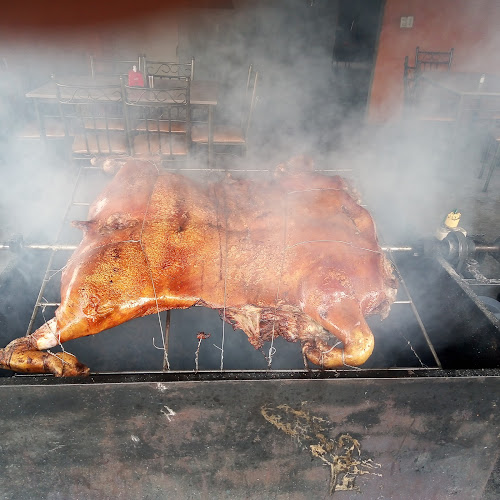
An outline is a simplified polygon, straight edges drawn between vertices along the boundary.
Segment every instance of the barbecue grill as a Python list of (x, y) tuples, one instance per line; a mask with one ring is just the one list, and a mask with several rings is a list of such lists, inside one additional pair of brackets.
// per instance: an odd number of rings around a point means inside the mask
[[(83, 462), (80, 474), (70, 465), (69, 470), (80, 481), (88, 474), (99, 491), (120, 491), (108, 473), (97, 474), (90, 452), (102, 446), (106, 450), (109, 471), (124, 470), (126, 475), (139, 464), (152, 463), (153, 471), (136, 472), (133, 496), (138, 498), (151, 488), (153, 499), (168, 489), (205, 489), (207, 497), (228, 498), (266, 497), (286, 489), (299, 497), (322, 496), (338, 490), (360, 491), (355, 498), (371, 498), (379, 490), (391, 498), (408, 498), (398, 490), (408, 481), (424, 499), (433, 496), (439, 479), (439, 499), (458, 492), (471, 499), (479, 487), (485, 496), (498, 494), (497, 433), (496, 413), (499, 367), (498, 344), (500, 322), (483, 296), (496, 297), (500, 291), (500, 279), (486, 275), (487, 260), (496, 263), (500, 252), (500, 240), (489, 243), (454, 230), (441, 241), (432, 239), (403, 245), (382, 245), (394, 264), (400, 284), (397, 298), (387, 319), (367, 318), (376, 340), (374, 353), (362, 368), (321, 371), (305, 364), (298, 345), (278, 339), (261, 352), (254, 350), (242, 332), (228, 331), (215, 311), (198, 307), (139, 318), (97, 335), (66, 342), (63, 347), (97, 371), (87, 379), (57, 379), (48, 375), (3, 377), (0, 382), (5, 412), (3, 419), (7, 453), (14, 457), (14, 465), (29, 474), (35, 468), (22, 462), (12, 447), (34, 426), (39, 431), (32, 445), (37, 455), (48, 456), (46, 474), (39, 483), (48, 490), (67, 487), (58, 474), (67, 464), (68, 454), (49, 453), (70, 446), (68, 419), (78, 424), (81, 409), (92, 428), (85, 427), (74, 441), (80, 451), (70, 450), (70, 463)], [(22, 334), (12, 312), (20, 294), (34, 298), (27, 334), (51, 318), (59, 302), (60, 271), (82, 235), (68, 226), (68, 220), (85, 219), (89, 204), (106, 179), (101, 169), (81, 166), (64, 221), (54, 243), (25, 242), (18, 236), (0, 246), (17, 253), (17, 260), (1, 274), (2, 297), (9, 297), (2, 311), (6, 321), (3, 344)], [(161, 450), (175, 450), (174, 458), (158, 469)], [(474, 481), (459, 472), (473, 462)], [(283, 455), (273, 456), (270, 450), (277, 445)], [(162, 332), (166, 337), (166, 350), (160, 349)], [(266, 175), (266, 171), (247, 172), (242, 175)], [(80, 484), (75, 491), (85, 494), (87, 487)], [(186, 170), (185, 175), (205, 175), (201, 172)], [(155, 491), (151, 478), (162, 484)], [(52, 432), (56, 437), (52, 443), (46, 438)], [(11, 473), (12, 484), (22, 487)], [(271, 466), (274, 471), (271, 476), (264, 471)]]
[[(456, 229), (441, 240), (431, 238), (403, 245), (382, 244), (382, 248), (392, 260), (400, 283), (398, 295), (388, 318), (382, 322), (377, 317), (367, 318), (377, 340), (374, 353), (362, 369), (443, 369), (498, 368), (500, 364), (496, 345), (499, 323), (495, 315), (494, 300), (500, 292), (500, 279), (486, 277), (482, 272), (485, 257), (500, 266), (500, 238), (490, 244), (477, 237), (468, 237)], [(64, 345), (77, 356), (87, 360), (98, 371), (126, 372), (131, 370), (196, 372), (208, 370), (269, 370), (300, 370), (311, 371), (297, 346), (278, 338), (270, 356), (269, 346), (258, 353), (241, 332), (226, 332), (227, 326), (215, 311), (195, 307), (188, 310), (175, 310), (132, 321), (138, 325), (114, 327), (110, 333), (83, 338)], [(85, 220), (90, 202), (109, 179), (100, 168), (81, 166), (61, 228), (54, 243), (26, 243), (19, 235), (0, 245), (0, 249), (13, 251), (30, 258), (19, 258), (19, 267), (27, 276), (39, 275), (40, 285), (26, 333), (31, 333), (53, 316), (53, 311), (59, 306), (60, 272), (81, 238), (80, 230), (69, 227), (71, 220)], [(119, 355), (116, 347), (125, 344), (135, 352), (142, 352), (140, 361), (129, 354)], [(234, 171), (235, 175), (267, 175), (266, 171), (247, 171)], [(187, 169), (185, 175), (208, 175), (205, 169)], [(167, 349), (158, 348), (166, 336)], [(113, 348), (107, 343), (112, 341), (103, 337), (113, 337)], [(478, 297), (490, 296), (490, 303)], [(210, 333), (199, 338), (198, 332)], [(323, 173), (339, 173), (332, 169)], [(209, 175), (217, 175), (212, 168)], [(172, 366), (166, 366), (169, 358)], [(34, 290), (25, 290), (32, 295)]]
[[(71, 219), (86, 219), (88, 204), (108, 179), (99, 169), (82, 169), (58, 236), (42, 234), (62, 212), (45, 210), (46, 198), (58, 205), (61, 180), (72, 170), (65, 160), (62, 170), (37, 147), (31, 159), (25, 142), (10, 155), (6, 139), (22, 113), (11, 100), (19, 84), (9, 87), (7, 69), (18, 66), (23, 81), (30, 80), (22, 94), (46, 82), (50, 74), (79, 72), (84, 49), (126, 57), (134, 48), (187, 60), (196, 55), (197, 75), (220, 80), (227, 98), (237, 91), (239, 66), (258, 65), (263, 89), (255, 122), (260, 127), (252, 154), (266, 160), (296, 149), (326, 155), (329, 164), (355, 164), (376, 198), (368, 208), (378, 224), (385, 219), (390, 227), (380, 227), (381, 241), (400, 278), (399, 294), (386, 321), (367, 318), (375, 337), (375, 351), (363, 367), (324, 371), (305, 365), (298, 345), (277, 339), (272, 350), (254, 351), (243, 333), (224, 328), (216, 311), (199, 307), (140, 318), (100, 334), (63, 344), (96, 371), (86, 378), (60, 379), (47, 375), (29, 376), (0, 372), (1, 498), (94, 499), (307, 499), (314, 498), (369, 499), (495, 499), (500, 498), (499, 393), (497, 296), (500, 290), (498, 240), (452, 234), (440, 243), (434, 237), (419, 241), (411, 223), (414, 214), (421, 223), (453, 198), (470, 195), (473, 163), (461, 157), (473, 141), (454, 141), (453, 159), (440, 148), (448, 144), (438, 132), (450, 123), (425, 124), (426, 134), (413, 130), (359, 127), (360, 117), (384, 118), (402, 95), (402, 58), (419, 44), (433, 51), (456, 46), (453, 71), (491, 69), (496, 57), (493, 35), (498, 13), (492, 4), (471, 13), (450, 2), (423, 2), (410, 29), (407, 22), (415, 13), (405, 12), (398, 32), (400, 6), (396, 2), (318, 1), (176, 0), (124, 6), (112, 1), (95, 8), (90, 0), (76, 14), (66, 1), (56, 9), (42, 3), (5, 5), (0, 21), (6, 25), (3, 50), (14, 49), (12, 59), (2, 58), (3, 89), (9, 92), (2, 108), (2, 207), (16, 201), (7, 219), (25, 238), (0, 235), (0, 254), (11, 255), (11, 263), (0, 275), (0, 347), (34, 329), (52, 316), (59, 301), (60, 271), (82, 235), (66, 223)], [(18, 223), (27, 202), (36, 206), (37, 227), (32, 234)], [(474, 207), (474, 216), (495, 207), (492, 188)], [(177, 23), (173, 10), (188, 3), (191, 8)], [(168, 370), (160, 332), (168, 333)], [(28, 25), (38, 27), (23, 43), (22, 32)], [(56, 53), (45, 39), (58, 39)], [(68, 31), (79, 47), (62, 38)], [(409, 229), (400, 240), (390, 233)], [(185, 175), (204, 176), (204, 171), (185, 171)], [(141, 15), (151, 12), (151, 22), (142, 22)], [(266, 171), (248, 172), (244, 175), (266, 176)], [(217, 104), (217, 113), (234, 114)], [(69, 154), (66, 143), (58, 159)], [(23, 57), (36, 44), (40, 50)], [(406, 195), (402, 211), (396, 205)]]

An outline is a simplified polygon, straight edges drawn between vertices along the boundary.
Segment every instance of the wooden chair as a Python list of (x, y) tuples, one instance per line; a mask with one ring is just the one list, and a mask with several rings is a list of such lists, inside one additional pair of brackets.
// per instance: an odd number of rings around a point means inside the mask
[(73, 158), (78, 160), (89, 159), (104, 156), (130, 155), (130, 150), (127, 139), (127, 133), (125, 127), (116, 127), (117, 121), (123, 121), (123, 116), (117, 116), (117, 110), (123, 108), (123, 103), (120, 85), (92, 86), (86, 86), (68, 85), (56, 81), (57, 97), (60, 113), (63, 118), (66, 136), (73, 135), (72, 146)]
[[(26, 113), (14, 134), (18, 139), (47, 141), (56, 139), (58, 140), (65, 139), (67, 136), (63, 120), (61, 116), (57, 105), (50, 103), (42, 103), (35, 100), (32, 102), (33, 110)], [(68, 134), (72, 134), (71, 128)]]
[(449, 71), (452, 63), (454, 48), (452, 48), (448, 51), (422, 51), (417, 45), (416, 49), (415, 62), (415, 70), (417, 74), (425, 71), (434, 70), (444, 70)]
[(190, 78), (177, 78), (175, 84), (170, 85), (168, 89), (142, 88), (127, 86), (122, 78), (122, 92), (124, 100), (127, 128), (132, 157), (147, 158), (157, 161), (184, 161), (188, 158), (191, 139)]
[(46, 144), (48, 140), (65, 138), (64, 126), (56, 103), (49, 103), (33, 99), (26, 99), (25, 94), (28, 84), (22, 71), (9, 63), (8, 58), (0, 57), (0, 72), (2, 79), (2, 87), (0, 107), (3, 119), (0, 128), (0, 135), (9, 135), (17, 139), (42, 141)]
[(403, 87), (404, 91), (403, 98), (403, 110), (404, 116), (406, 119), (430, 122), (455, 123), (458, 117), (458, 104), (459, 98), (449, 93), (443, 92), (438, 96), (439, 92), (435, 87), (433, 90), (434, 99), (429, 99), (428, 93), (428, 89), (418, 73), (417, 65), (413, 66), (409, 65), (409, 57), (405, 56), (403, 67)]
[(150, 61), (144, 58), (143, 66), (147, 81), (150, 88), (155, 88), (155, 80), (168, 79), (184, 79), (188, 78), (192, 81), (194, 78), (194, 71), (195, 61), (193, 56), (190, 63), (167, 62), (163, 61)]
[(423, 51), (417, 45), (415, 55), (415, 62), (414, 66), (410, 66), (408, 56), (405, 57), (404, 64), (403, 78), (404, 82), (404, 101), (406, 110), (417, 116), (419, 120), (433, 121), (450, 123), (456, 121), (457, 116), (457, 106), (454, 105), (452, 96), (444, 96), (440, 101), (438, 106), (430, 109), (426, 105), (426, 97), (419, 78), (423, 72), (437, 70), (444, 70), (449, 71), (451, 67), (454, 50), (452, 47), (449, 51)]
[[(223, 149), (224, 152), (236, 148), (241, 156), (245, 155), (247, 147), (247, 139), (257, 100), (257, 85), (260, 73), (250, 66), (248, 76), (247, 84), (244, 95), (242, 113), (235, 119), (233, 123), (215, 123), (213, 130), (213, 142), (214, 148)], [(192, 129), (192, 142), (197, 145), (208, 145), (208, 123), (194, 123)]]
[(403, 101), (402, 116), (404, 123), (410, 127), (411, 133), (416, 135), (420, 140), (429, 141), (442, 148), (451, 159), (456, 154), (459, 132), (459, 120), (460, 98), (455, 95), (441, 91), (437, 88), (428, 86), (418, 73), (416, 65), (410, 66), (408, 55), (406, 55), (403, 66)]
[(131, 58), (126, 60), (122, 60), (109, 58), (100, 58), (91, 55), (89, 59), (90, 63), (90, 73), (92, 77), (100, 75), (117, 76), (127, 75), (134, 65), (137, 67), (138, 71), (143, 72), (144, 57), (140, 55), (135, 58)]

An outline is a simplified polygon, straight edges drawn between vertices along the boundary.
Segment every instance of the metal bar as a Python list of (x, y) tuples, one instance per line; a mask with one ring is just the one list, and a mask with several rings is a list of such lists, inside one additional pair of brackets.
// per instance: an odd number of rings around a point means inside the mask
[(492, 279), (486, 278), (486, 281), (479, 281), (473, 278), (462, 278), (467, 284), (475, 286), (483, 286), (500, 285), (500, 279)]
[(174, 371), (166, 373), (160, 371), (146, 372), (99, 372), (99, 374), (92, 374), (88, 377), (56, 377), (45, 374), (36, 375), (30, 374), (17, 374), (11, 377), (0, 377), (0, 387), (19, 386), (46, 386), (61, 385), (65, 386), (74, 385), (130, 384), (161, 383), (173, 381), (199, 382), (226, 380), (259, 380), (292, 379), (317, 380), (330, 379), (336, 380), (343, 379), (379, 379), (386, 380), (390, 379), (409, 380), (420, 378), (448, 378), (473, 380), (479, 377), (489, 377), (496, 378), (500, 377), (500, 369), (469, 369), (459, 370), (455, 369), (419, 368), (406, 368), (369, 369), (359, 370), (302, 370), (230, 370), (221, 374), (220, 370), (194, 371)]
[(35, 304), (26, 333), (26, 336), (30, 335), (41, 303), (46, 286), (49, 281), (48, 274), (55, 254), (54, 250), (50, 255), (49, 261), (47, 265), (47, 269), (44, 276)]
[(76, 245), (72, 245), (56, 244), (52, 245), (40, 244), (27, 244), (29, 245), (24, 245), (23, 248), (35, 249), (44, 250), (63, 251), (67, 251), (69, 250), (74, 251), (77, 247)]
[(476, 244), (475, 247), (475, 251), (484, 252), (498, 252), (500, 251), (500, 247), (499, 245), (489, 244), (491, 245), (485, 244)]
[(165, 329), (164, 348), (163, 369), (164, 373), (166, 371), (170, 371), (170, 367), (168, 357), (169, 337), (171, 318), (171, 311), (167, 309), (166, 316)]
[[(45, 250), (60, 251), (73, 251), (77, 249), (78, 245), (60, 244), (21, 244), (23, 249)], [(411, 252), (415, 250), (413, 247), (394, 247), (384, 246), (381, 247), (382, 251), (389, 252)], [(0, 244), (0, 249), (10, 249), (10, 244)]]
[(398, 275), (399, 280), (404, 289), (406, 294), (410, 301), (409, 304), (420, 328), (422, 332), (430, 350), (439, 369), (442, 369), (442, 365), (433, 346), (427, 333), (426, 329), (416, 308), (413, 302), (411, 295), (401, 274), (396, 264), (392, 258), (393, 264)]
[[(77, 247), (77, 245), (55, 244), (28, 244), (24, 245), (21, 245), (21, 248), (26, 249), (44, 250), (61, 251), (74, 251)], [(10, 249), (11, 245), (7, 244), (0, 244), (0, 249)]]
[(393, 246), (395, 247), (389, 246), (383, 246), (380, 248), (384, 251), (389, 252), (410, 252), (415, 251), (415, 248), (410, 246)]
[[(200, 168), (170, 168), (166, 167), (161, 169), (164, 171), (177, 171), (181, 170), (184, 172), (189, 171), (196, 172), (194, 171), (211, 172), (240, 172), (238, 173), (256, 172), (267, 173), (274, 172), (274, 169), (238, 169), (230, 168), (226, 169), (218, 168), (206, 168), (208, 167)], [(320, 170), (315, 170), (315, 172), (352, 172), (352, 169), (322, 169)], [(99, 169), (99, 167), (94, 167), (95, 169)]]
[[(77, 245), (61, 244), (22, 244), (22, 248), (41, 250), (68, 251), (74, 251), (78, 247)], [(396, 247), (392, 246), (381, 246), (381, 250), (388, 253), (395, 252), (406, 252), (410, 253), (416, 251), (416, 248), (409, 246), (400, 246)], [(479, 248), (476, 248), (476, 250), (487, 252), (500, 250), (498, 246), (492, 245), (484, 245)], [(0, 249), (10, 249), (10, 244), (0, 244)], [(493, 278), (492, 282), (498, 281), (500, 284), (500, 280), (494, 280)]]
[(440, 264), (453, 279), (459, 284), (462, 289), (467, 295), (486, 316), (495, 323), (498, 322), (497, 318), (488, 310), (481, 300), (479, 300), (477, 295), (472, 288), (457, 272), (445, 259), (440, 256), (437, 256), (437, 259)]
[[(44, 277), (39, 293), (36, 300), (35, 306), (33, 310), (27, 330), (25, 335), (30, 335), (41, 303), (46, 286), (50, 279), (49, 275), (56, 252), (56, 251), (52, 249), (51, 254), (48, 261)], [(71, 195), (70, 202), (68, 205), (58, 232), (56, 238), (56, 242), (58, 242), (61, 236), (65, 222), (70, 212), (72, 205), (72, 201), (75, 195), (81, 178), (82, 168), (79, 168), (74, 187)]]
[(208, 109), (208, 166), (209, 168), (213, 166), (213, 147), (214, 149), (213, 140), (213, 114), (214, 116), (213, 106), (209, 104)]

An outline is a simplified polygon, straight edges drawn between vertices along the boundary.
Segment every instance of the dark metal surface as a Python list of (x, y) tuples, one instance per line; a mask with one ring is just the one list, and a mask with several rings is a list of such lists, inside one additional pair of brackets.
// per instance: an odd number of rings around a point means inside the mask
[(500, 368), (499, 344), (500, 340), (500, 322), (481, 302), (470, 286), (442, 259), (423, 259), (410, 260), (398, 259), (399, 266), (424, 322), (431, 341), (434, 346), (445, 369), (484, 368)]
[[(45, 377), (15, 377), (21, 385), (5, 384), (0, 385), (3, 464), (0, 497), (8, 500), (32, 498), (127, 499), (293, 499), (330, 498), (332, 470), (343, 463), (350, 474), (338, 473), (334, 499), (491, 499), (500, 497), (498, 454), (498, 401), (500, 378), (495, 376), (393, 379), (226, 381), (216, 382), (168, 382), (158, 373), (148, 382), (133, 383), (133, 376), (121, 378), (120, 383), (103, 383), (105, 378), (93, 377), (83, 385), (65, 381), (47, 385)], [(338, 491), (340, 484), (345, 484), (349, 491)], [(36, 379), (41, 386), (30, 385)]]

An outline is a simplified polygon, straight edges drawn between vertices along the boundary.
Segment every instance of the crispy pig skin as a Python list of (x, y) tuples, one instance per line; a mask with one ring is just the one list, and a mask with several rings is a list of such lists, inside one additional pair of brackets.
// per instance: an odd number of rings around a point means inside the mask
[[(363, 317), (370, 314), (387, 315), (397, 291), (391, 265), (379, 247), (371, 215), (357, 203), (356, 194), (341, 177), (321, 175), (313, 170), (312, 160), (298, 157), (278, 166), (274, 174), (258, 181), (226, 178), (220, 181), (194, 181), (184, 175), (162, 171), (150, 162), (128, 161), (90, 207), (88, 220), (74, 223), (84, 231), (83, 239), (64, 269), (61, 288), (61, 304), (57, 310), (55, 323), (32, 334), (29, 349), (46, 349), (67, 340), (97, 333), (134, 318), (173, 308), (187, 308), (196, 304), (220, 310), (224, 320), (244, 330), (255, 347), (280, 334), (290, 341), (300, 341), (306, 355), (312, 362), (327, 368), (363, 364), (373, 351), (373, 336)], [(20, 340), (10, 344), (4, 351), (28, 350)], [(343, 347), (332, 347), (337, 338)], [(9, 368), (22, 371), (23, 367), (18, 365)]]

